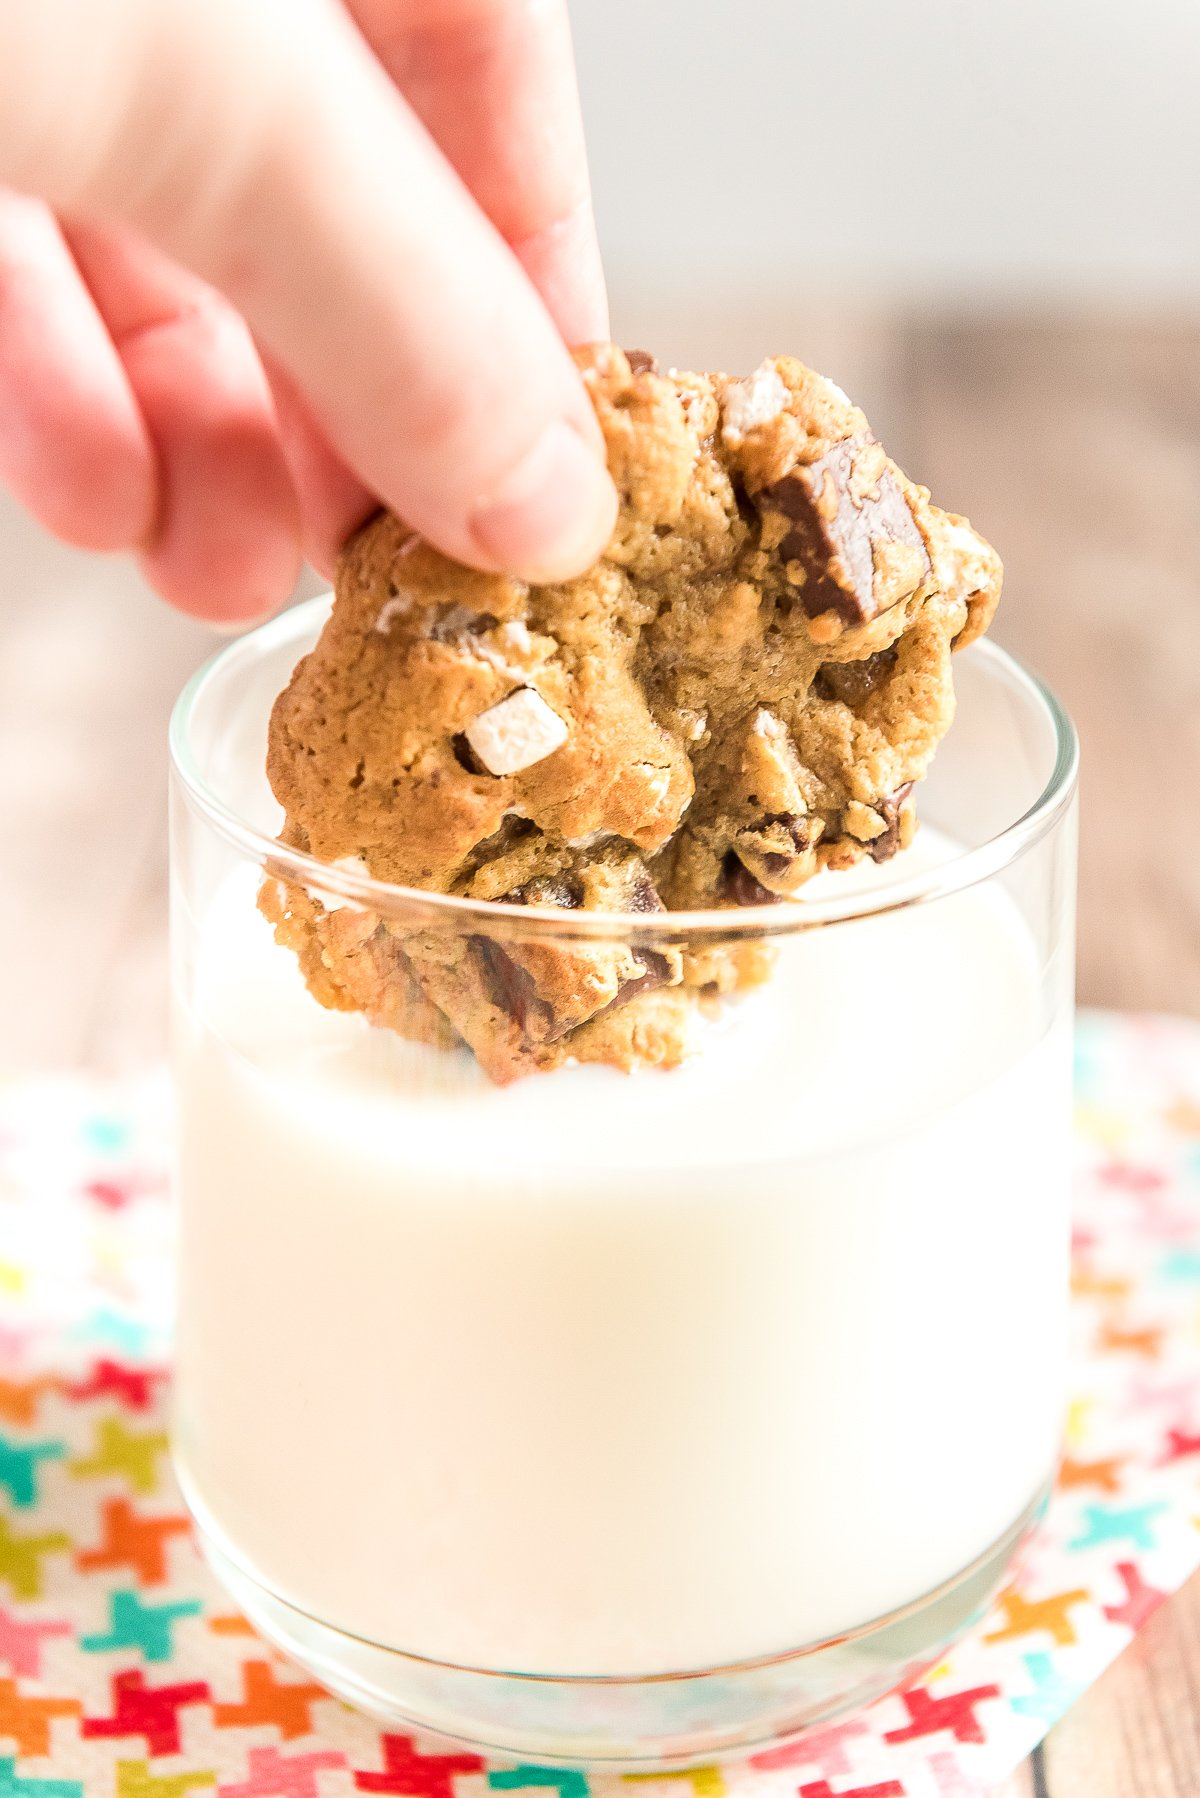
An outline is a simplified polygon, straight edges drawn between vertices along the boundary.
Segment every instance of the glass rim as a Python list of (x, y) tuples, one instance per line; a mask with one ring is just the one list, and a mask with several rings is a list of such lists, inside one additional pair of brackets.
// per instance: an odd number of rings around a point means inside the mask
[(485, 924), (519, 927), (521, 935), (648, 942), (699, 936), (724, 942), (771, 937), (883, 915), (942, 900), (989, 879), (1018, 860), (1054, 828), (1070, 806), (1077, 782), (1080, 745), (1072, 720), (1050, 686), (990, 639), (976, 642), (964, 653), (985, 663), (1047, 716), (1054, 734), (1055, 758), (1043, 790), (1023, 813), (985, 841), (936, 866), (873, 889), (828, 897), (785, 899), (775, 904), (636, 914), (590, 911), (474, 899), (391, 883), (335, 865), (281, 843), (240, 816), (207, 781), (193, 754), (192, 727), (196, 710), (213, 681), (234, 671), (234, 664), (260, 649), (270, 650), (302, 630), (304, 622), (329, 607), (332, 595), (324, 592), (218, 648), (187, 681), (173, 707), (167, 735), (171, 765), (190, 807), (229, 845), (276, 876), (383, 915), (420, 912), (428, 919), (475, 929)]

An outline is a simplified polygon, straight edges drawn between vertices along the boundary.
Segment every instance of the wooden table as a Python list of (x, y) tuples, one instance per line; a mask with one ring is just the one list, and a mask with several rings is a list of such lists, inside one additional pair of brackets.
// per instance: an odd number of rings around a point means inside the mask
[[(1009, 590), (995, 635), (1052, 680), (1078, 719), (1084, 746), (1079, 985), (1084, 1002), (1200, 1013), (1200, 855), (1196, 851), (1200, 753), (1200, 324), (819, 316), (776, 301), (749, 301), (734, 318), (688, 305), (627, 304), (620, 322), (624, 341), (649, 343), (681, 365), (751, 366), (767, 348), (795, 347), (861, 398), (896, 456), (944, 502), (969, 513), (1003, 548)], [(125, 564), (84, 557), (51, 544), (0, 499), (0, 1074), (48, 1066), (126, 1067), (162, 1055), (165, 972), (164, 732), (170, 703), (185, 677), (215, 643), (209, 631), (150, 602)], [(1200, 1791), (1200, 1578), (1164, 1609), (1005, 1791), (1004, 1798), (1190, 1798)]]

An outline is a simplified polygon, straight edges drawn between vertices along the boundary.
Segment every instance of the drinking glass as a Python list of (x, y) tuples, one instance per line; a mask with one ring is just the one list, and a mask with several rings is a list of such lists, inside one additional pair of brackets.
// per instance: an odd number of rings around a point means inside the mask
[[(819, 877), (792, 902), (698, 913), (613, 915), (474, 902), (390, 886), (284, 847), (263, 763), (270, 704), (328, 615), (321, 598), (227, 646), (189, 683), (172, 720), (173, 973), (182, 1222), (174, 1451), (180, 1482), (212, 1564), (253, 1623), (338, 1694), (382, 1717), (529, 1761), (630, 1769), (682, 1765), (782, 1737), (870, 1700), (931, 1664), (1002, 1586), (1045, 1500), (1060, 1446), (1066, 1337), (1076, 743), (1055, 698), (997, 647), (981, 642), (958, 658), (959, 716), (918, 795), (923, 823), (914, 846), (885, 865)], [(397, 976), (390, 1030), (318, 1004), (258, 905), (272, 888), (317, 900), (327, 925), (402, 962), (416, 946), (472, 966), (513, 1029), (530, 1028), (527, 970), (631, 954), (643, 970), (758, 966), (754, 990), (696, 1006), (697, 1052), (675, 1070), (569, 1065), (497, 1086), (464, 1050), (421, 1041), (427, 1003)]]

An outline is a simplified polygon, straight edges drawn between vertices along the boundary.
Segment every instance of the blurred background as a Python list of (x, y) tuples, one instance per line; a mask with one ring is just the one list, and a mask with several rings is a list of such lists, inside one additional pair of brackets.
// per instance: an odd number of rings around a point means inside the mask
[[(1009, 579), (996, 635), (1057, 686), (1080, 723), (1085, 746), (1079, 991), (1085, 1002), (1200, 1012), (1200, 862), (1196, 767), (1200, 762), (1200, 16), (1195, 0), (904, 0), (572, 0), (616, 336), (678, 365), (747, 370), (769, 352), (789, 350), (833, 375), (863, 404), (892, 453), (945, 504), (968, 513), (1003, 551)], [(173, 695), (216, 638), (149, 599), (125, 563), (80, 556), (51, 543), (0, 497), (0, 926), (4, 963), (0, 1072), (74, 1063), (120, 1067), (163, 1051), (165, 725)]]

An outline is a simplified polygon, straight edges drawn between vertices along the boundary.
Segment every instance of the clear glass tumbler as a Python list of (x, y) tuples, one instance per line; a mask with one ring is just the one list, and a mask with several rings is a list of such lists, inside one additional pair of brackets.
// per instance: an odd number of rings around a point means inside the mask
[[(1043, 1503), (1057, 1458), (1064, 1402), (1076, 746), (1054, 697), (992, 645), (970, 648), (958, 666), (959, 717), (919, 795), (923, 826), (912, 849), (885, 865), (819, 878), (792, 903), (697, 914), (611, 916), (461, 901), (387, 886), (277, 846), (278, 813), (263, 774), (268, 709), (327, 613), (315, 600), (224, 649), (189, 685), (173, 717), (173, 945), (182, 1228), (174, 1456), (210, 1560), (254, 1623), (338, 1693), (378, 1715), (531, 1761), (633, 1768), (692, 1762), (792, 1733), (869, 1700), (927, 1666), (996, 1593)], [(255, 903), (269, 880), (305, 889), (364, 944), (440, 944), (492, 970), (494, 1002), (519, 1022), (522, 967), (631, 949), (647, 969), (751, 954), (768, 976), (740, 1000), (709, 1008), (695, 1057), (673, 1072), (569, 1066), (497, 1087), (464, 1050), (430, 1046), (317, 1004)]]

